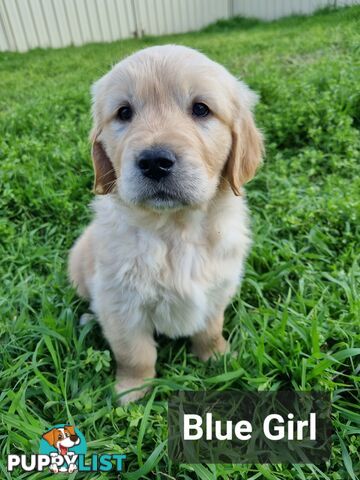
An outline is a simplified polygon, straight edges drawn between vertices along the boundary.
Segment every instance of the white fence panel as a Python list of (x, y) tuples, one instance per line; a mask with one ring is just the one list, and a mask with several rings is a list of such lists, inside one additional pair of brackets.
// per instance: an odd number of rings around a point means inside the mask
[(212, 22), (228, 16), (228, 0), (145, 0), (135, 0), (135, 7), (138, 26), (142, 34), (158, 35), (184, 32), (199, 29)]
[(279, 0), (235, 0), (235, 4), (234, 8), (235, 14), (254, 17), (266, 20), (271, 20), (296, 13), (309, 14), (318, 8), (323, 7), (329, 4), (329, 0), (299, 0), (295, 1)]
[(234, 0), (234, 15), (239, 15), (247, 17), (253, 17), (268, 21), (294, 14), (312, 14), (315, 10), (329, 6), (342, 6), (354, 4), (360, 2), (352, 0)]
[(359, 2), (359, 0), (0, 0), (0, 51), (25, 51), (38, 47), (45, 48), (49, 47), (56, 48), (71, 45), (80, 45), (92, 42), (109, 42), (134, 36), (149, 35), (160, 35), (197, 30), (219, 19), (239, 15), (269, 20), (296, 13), (308, 14), (319, 8), (329, 5), (348, 5)]

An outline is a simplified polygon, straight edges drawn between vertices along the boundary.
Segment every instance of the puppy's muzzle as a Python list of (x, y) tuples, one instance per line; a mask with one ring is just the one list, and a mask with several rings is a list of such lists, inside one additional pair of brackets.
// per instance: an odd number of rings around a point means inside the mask
[(174, 153), (170, 150), (166, 148), (162, 147), (155, 147), (148, 149), (144, 150), (138, 155), (137, 165), (140, 170), (142, 175), (153, 180), (158, 181), (170, 174), (174, 166), (176, 161), (176, 157)]

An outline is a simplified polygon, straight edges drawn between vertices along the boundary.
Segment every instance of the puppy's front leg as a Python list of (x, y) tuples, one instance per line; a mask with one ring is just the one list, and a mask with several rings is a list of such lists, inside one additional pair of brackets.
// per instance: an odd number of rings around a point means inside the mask
[(224, 318), (223, 313), (208, 322), (207, 328), (197, 333), (191, 337), (193, 353), (199, 357), (201, 361), (206, 361), (217, 354), (223, 354), (228, 351), (228, 344), (222, 334)]
[[(117, 362), (116, 390), (120, 397), (119, 402), (124, 405), (128, 403), (142, 398), (148, 389), (146, 388), (139, 389), (143, 384), (145, 379), (151, 378), (155, 377), (155, 367), (157, 354), (155, 341), (151, 332), (134, 330), (128, 331), (124, 331), (120, 326), (116, 329), (112, 328), (110, 333), (105, 327), (104, 332), (109, 342)], [(123, 393), (132, 389), (138, 389), (125, 394)]]

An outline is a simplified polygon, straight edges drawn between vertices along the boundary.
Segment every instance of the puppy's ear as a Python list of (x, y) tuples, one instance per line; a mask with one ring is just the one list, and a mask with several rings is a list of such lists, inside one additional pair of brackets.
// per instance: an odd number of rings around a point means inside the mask
[(67, 425), (63, 428), (68, 431), (70, 435), (76, 435), (75, 428), (76, 427), (69, 425)]
[(55, 439), (56, 429), (53, 429), (49, 431), (42, 435), (42, 438), (46, 440), (51, 446), (54, 446), (56, 441)]
[(102, 128), (103, 122), (103, 118), (101, 106), (103, 103), (103, 98), (105, 89), (106, 75), (93, 84), (91, 88), (92, 100), (92, 113), (94, 125), (93, 129), (90, 135), (90, 139), (92, 144), (92, 155), (95, 179), (94, 177), (94, 193), (101, 195), (106, 194), (111, 192), (115, 186), (116, 177), (114, 168), (112, 163), (106, 152), (104, 147), (99, 138)]
[(116, 180), (116, 176), (115, 171), (113, 165), (104, 148), (100, 140), (98, 140), (99, 133), (94, 131), (91, 135), (92, 145), (92, 154), (94, 173), (95, 177), (94, 182), (94, 192), (100, 195), (107, 194), (111, 192), (115, 186)]
[(253, 178), (257, 169), (261, 163), (264, 150), (262, 133), (256, 127), (251, 109), (258, 97), (252, 92), (244, 84), (240, 84), (242, 94), (239, 101), (239, 111), (235, 118), (232, 130), (232, 145), (230, 154), (226, 166), (225, 174), (235, 195), (241, 195), (241, 186)]

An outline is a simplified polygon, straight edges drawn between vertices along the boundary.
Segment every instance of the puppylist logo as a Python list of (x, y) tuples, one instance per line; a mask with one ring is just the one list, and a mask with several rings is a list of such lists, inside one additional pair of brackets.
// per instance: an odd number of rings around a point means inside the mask
[(123, 469), (123, 465), (126, 455), (116, 454), (92, 454), (90, 458), (85, 463), (85, 457), (87, 450), (87, 446), (85, 438), (78, 428), (74, 426), (66, 424), (58, 424), (43, 434), (40, 443), (39, 454), (24, 455), (12, 454), (8, 455), (7, 468), (8, 472), (12, 472), (15, 468), (19, 468), (27, 472), (40, 472), (48, 469), (54, 473), (93, 472), (106, 472), (114, 469), (120, 473)]

